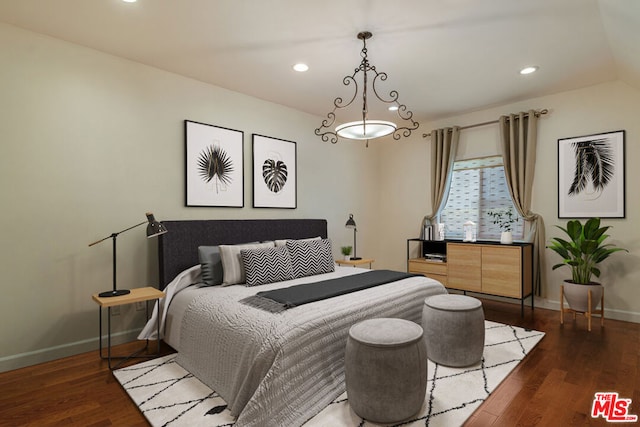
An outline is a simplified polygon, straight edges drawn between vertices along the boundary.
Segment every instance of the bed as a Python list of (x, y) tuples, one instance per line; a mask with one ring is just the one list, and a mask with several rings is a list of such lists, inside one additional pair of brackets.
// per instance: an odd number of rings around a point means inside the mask
[[(177, 362), (218, 393), (226, 402), (238, 426), (299, 426), (315, 415), (344, 391), (344, 348), (350, 326), (364, 319), (378, 317), (395, 317), (420, 322), (424, 297), (447, 292), (440, 283), (422, 276), (415, 276), (336, 297), (310, 303), (278, 313), (267, 312), (242, 302), (259, 292), (365, 273), (365, 269), (333, 266), (335, 271), (252, 287), (241, 285), (204, 287), (191, 285), (202, 280), (197, 246), (234, 245), (243, 243), (282, 240), (320, 239), (324, 243), (327, 236), (326, 220), (306, 219), (285, 220), (231, 220), (163, 221), (170, 233), (162, 235), (158, 245), (161, 287), (168, 293), (161, 311), (166, 313), (162, 320), (163, 339), (178, 351)], [(151, 338), (154, 324), (152, 318), (139, 338)]]

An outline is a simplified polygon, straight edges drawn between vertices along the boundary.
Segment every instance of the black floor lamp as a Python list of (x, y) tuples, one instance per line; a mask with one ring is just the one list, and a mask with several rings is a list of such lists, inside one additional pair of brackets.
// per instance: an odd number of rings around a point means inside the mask
[(117, 290), (116, 279), (116, 239), (118, 235), (144, 224), (148, 224), (146, 232), (148, 238), (158, 236), (167, 232), (167, 230), (161, 222), (157, 222), (152, 213), (146, 213), (147, 221), (145, 221), (118, 232), (112, 233), (111, 235), (90, 244), (89, 245), (90, 247), (109, 239), (112, 239), (113, 245), (113, 289), (111, 290), (99, 293), (99, 297), (114, 297), (129, 294), (131, 290), (123, 289)]
[(349, 218), (345, 225), (345, 227), (349, 229), (353, 229), (354, 233), (354, 256), (349, 259), (354, 260), (359, 260), (363, 259), (361, 257), (357, 257), (356, 242), (356, 236), (357, 230), (355, 220), (354, 222), (353, 214), (349, 214)]

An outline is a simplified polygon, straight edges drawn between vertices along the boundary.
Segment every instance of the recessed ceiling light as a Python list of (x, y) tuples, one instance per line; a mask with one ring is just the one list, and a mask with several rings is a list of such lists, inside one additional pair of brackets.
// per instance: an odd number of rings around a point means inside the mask
[(136, 0), (121, 0), (124, 2), (130, 3), (134, 3), (138, 1)]
[(529, 66), (520, 70), (520, 74), (524, 75), (533, 73), (537, 71), (539, 67), (537, 66)]
[(307, 64), (302, 63), (298, 63), (293, 66), (293, 69), (298, 72), (304, 72), (308, 71), (309, 68)]
[(387, 108), (389, 109), (387, 110), (392, 111), (396, 111), (398, 110), (398, 106), (397, 105), (393, 105)]

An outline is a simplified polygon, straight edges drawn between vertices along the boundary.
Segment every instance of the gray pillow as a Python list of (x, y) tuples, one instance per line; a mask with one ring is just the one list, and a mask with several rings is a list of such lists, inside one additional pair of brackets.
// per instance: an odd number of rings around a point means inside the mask
[(262, 249), (276, 246), (273, 241), (266, 243), (247, 244), (233, 245), (219, 245), (223, 268), (223, 286), (245, 283), (245, 274), (241, 259), (240, 252), (243, 249)]
[(223, 278), (223, 270), (221, 257), (219, 247), (217, 246), (199, 246), (198, 249), (199, 260), (201, 265), (203, 283), (207, 286), (213, 286), (222, 284)]
[(246, 286), (254, 286), (293, 279), (293, 273), (289, 253), (285, 246), (262, 249), (244, 249), (240, 251), (246, 278)]
[(275, 245), (276, 247), (281, 246), (286, 246), (286, 242), (290, 240), (305, 241), (321, 240), (321, 238), (319, 235), (318, 237), (302, 239), (289, 239), (275, 240)]

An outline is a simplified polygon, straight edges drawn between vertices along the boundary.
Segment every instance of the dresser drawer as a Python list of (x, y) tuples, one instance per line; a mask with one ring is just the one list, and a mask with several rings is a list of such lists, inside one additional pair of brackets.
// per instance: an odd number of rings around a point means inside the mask
[(443, 262), (439, 262), (429, 261), (419, 258), (409, 260), (409, 272), (422, 274), (429, 275), (440, 275), (447, 276), (447, 264)]

